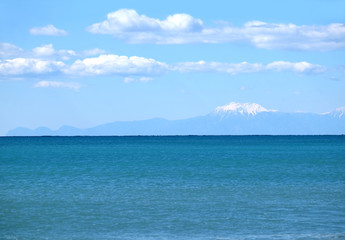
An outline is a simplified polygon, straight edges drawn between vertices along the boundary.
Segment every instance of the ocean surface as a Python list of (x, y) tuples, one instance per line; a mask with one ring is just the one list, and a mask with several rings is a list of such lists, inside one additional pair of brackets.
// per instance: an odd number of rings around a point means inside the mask
[(0, 137), (0, 239), (117, 239), (121, 240), (144, 239), (152, 240), (159, 239), (243, 240), (248, 239), (345, 239), (345, 136), (188, 136), (184, 137)]

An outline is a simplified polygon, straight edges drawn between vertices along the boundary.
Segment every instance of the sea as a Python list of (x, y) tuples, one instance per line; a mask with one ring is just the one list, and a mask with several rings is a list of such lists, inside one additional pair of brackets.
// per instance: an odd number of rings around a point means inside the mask
[(0, 239), (68, 239), (171, 240), (210, 240), (321, 239), (345, 239), (345, 136), (130, 136), (126, 137), (0, 137)]

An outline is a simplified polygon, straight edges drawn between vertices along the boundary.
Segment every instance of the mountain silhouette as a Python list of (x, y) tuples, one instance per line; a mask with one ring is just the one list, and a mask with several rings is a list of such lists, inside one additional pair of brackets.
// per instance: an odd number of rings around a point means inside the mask
[(63, 126), (56, 130), (51, 130), (42, 126), (33, 130), (21, 127), (12, 130), (8, 132), (7, 136), (42, 136), (46, 135), (57, 136), (85, 136), (140, 135), (313, 135), (334, 134), (336, 135), (345, 134), (345, 107), (338, 108), (334, 111), (322, 114), (308, 113), (286, 113), (275, 110), (269, 110), (258, 104), (254, 103), (239, 103), (231, 102), (230, 104), (218, 107), (212, 112), (204, 116), (200, 116), (181, 120), (169, 120), (158, 118), (136, 121), (120, 121), (99, 125), (91, 128), (81, 129), (69, 126)]

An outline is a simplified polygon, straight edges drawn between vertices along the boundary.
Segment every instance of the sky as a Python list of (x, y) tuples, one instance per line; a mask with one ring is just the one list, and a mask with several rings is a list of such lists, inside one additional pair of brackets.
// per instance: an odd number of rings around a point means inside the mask
[(208, 1), (143, 1), (135, 0), (119, 1), (105, 0), (91, 1), (1, 0), (0, 5), (0, 135), (6, 135), (7, 131), (18, 127), (35, 128), (42, 126), (55, 129), (64, 125), (85, 128), (115, 121), (127, 121), (148, 119), (157, 117), (173, 120), (209, 114), (217, 107), (233, 102), (248, 103), (257, 103), (268, 109), (274, 109), (284, 112), (305, 112), (322, 113), (334, 110), (345, 105), (345, 1), (341, 0), (241, 1), (218, 0)]

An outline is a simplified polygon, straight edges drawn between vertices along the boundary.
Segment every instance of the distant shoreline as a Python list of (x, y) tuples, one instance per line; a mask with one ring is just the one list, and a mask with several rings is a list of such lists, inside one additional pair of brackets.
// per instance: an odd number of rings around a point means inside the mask
[(299, 134), (283, 135), (269, 135), (264, 134), (262, 135), (255, 134), (251, 135), (75, 135), (71, 136), (65, 135), (53, 135), (31, 136), (0, 136), (0, 138), (12, 138), (33, 137), (43, 138), (58, 137), (69, 137), (73, 138), (77, 137), (309, 137), (316, 136), (314, 137), (341, 136), (345, 136), (345, 134), (311, 134), (309, 135), (305, 134), (297, 135)]

